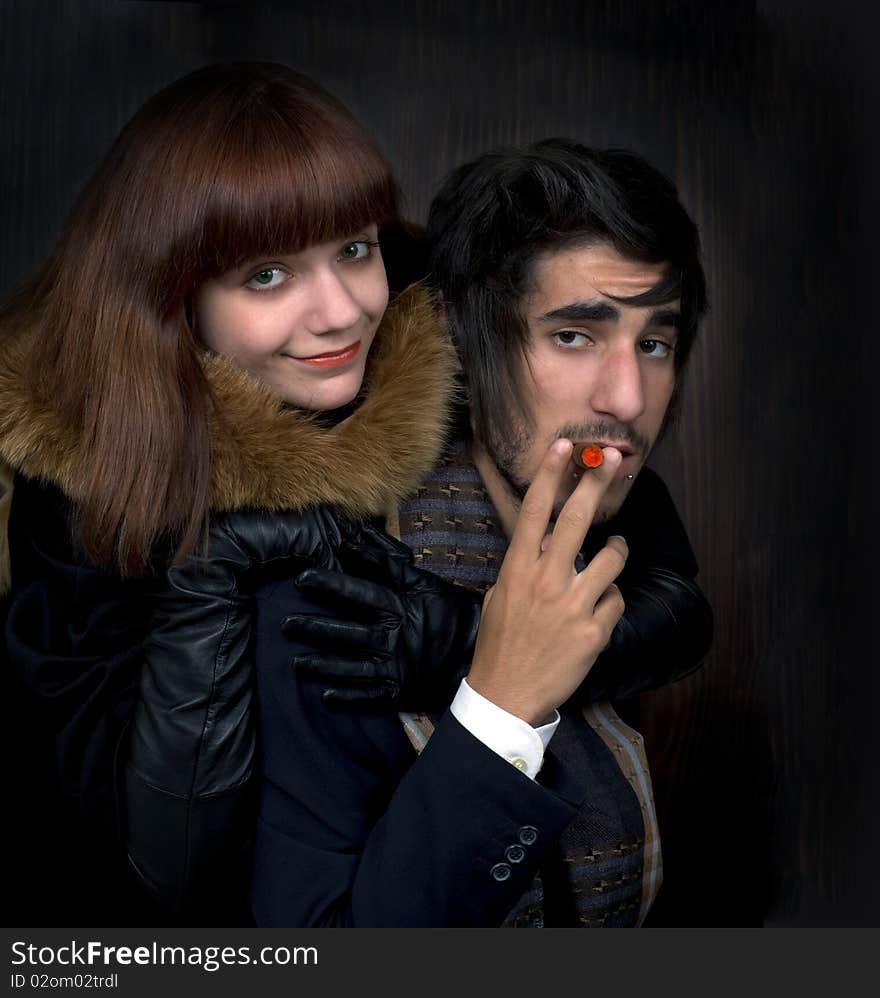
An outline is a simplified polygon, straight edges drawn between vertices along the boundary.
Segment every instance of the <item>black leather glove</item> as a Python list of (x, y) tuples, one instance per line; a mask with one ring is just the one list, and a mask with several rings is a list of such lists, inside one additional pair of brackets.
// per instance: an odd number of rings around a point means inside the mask
[(155, 595), (155, 611), (144, 647), (139, 697), (131, 723), (122, 789), (123, 833), (130, 863), (157, 901), (176, 911), (207, 902), (210, 891), (231, 892), (236, 868), (242, 865), (252, 823), (251, 786), (255, 749), (251, 702), (253, 665), (249, 648), (253, 616), (247, 573), (270, 561), (293, 560), (292, 572), (307, 563), (338, 568), (334, 552), (341, 538), (334, 519), (322, 511), (274, 513), (251, 510), (217, 516), (211, 521), (207, 557), (194, 557), (167, 571), (164, 588)]
[(308, 568), (296, 580), (297, 586), (313, 599), (361, 619), (344, 619), (299, 613), (285, 617), (281, 627), (285, 636), (304, 640), (326, 651), (295, 656), (292, 663), (296, 669), (328, 678), (337, 684), (324, 693), (325, 702), (341, 704), (381, 702), (394, 703), (399, 709), (445, 705), (469, 668), (481, 616), (482, 596), (413, 566), (409, 548), (366, 523), (347, 528), (348, 535), (338, 551), (345, 573)]

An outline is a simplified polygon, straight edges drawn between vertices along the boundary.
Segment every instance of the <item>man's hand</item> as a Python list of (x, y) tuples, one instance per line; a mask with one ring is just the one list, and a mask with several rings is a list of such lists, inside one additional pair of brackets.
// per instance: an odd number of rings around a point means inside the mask
[(545, 541), (554, 501), (562, 476), (569, 468), (572, 442), (560, 439), (552, 445), (527, 492), (496, 584), (486, 595), (472, 667), (467, 679), (470, 686), (495, 704), (533, 725), (543, 721), (576, 690), (605, 646), (625, 607), (620, 593), (613, 581), (623, 569), (628, 552), (624, 538), (613, 536), (581, 574), (573, 566), (602, 497), (621, 461), (620, 451), (604, 447), (604, 465), (584, 475), (560, 512), (550, 540)]

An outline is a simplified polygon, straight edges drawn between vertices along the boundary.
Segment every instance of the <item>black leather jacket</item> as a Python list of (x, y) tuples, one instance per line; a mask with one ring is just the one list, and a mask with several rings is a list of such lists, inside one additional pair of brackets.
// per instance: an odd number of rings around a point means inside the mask
[[(23, 752), (16, 772), (21, 804), (15, 824), (20, 851), (18, 898), (25, 908), (36, 889), (44, 900), (33, 908), (32, 924), (163, 924), (168, 909), (183, 910), (197, 894), (204, 906), (182, 920), (221, 925), (239, 919), (226, 904), (213, 906), (202, 873), (210, 860), (233, 856), (229, 879), (234, 881), (236, 823), (243, 814), (253, 766), (253, 731), (249, 708), (247, 583), (250, 570), (311, 562), (332, 565), (332, 517), (322, 507), (352, 518), (379, 515), (413, 489), (438, 456), (446, 430), (454, 367), (454, 353), (426, 292), (416, 286), (401, 294), (385, 314), (371, 352), (359, 405), (343, 426), (327, 425), (313, 415), (283, 406), (271, 391), (222, 358), (205, 358), (205, 372), (222, 418), (212, 423), (212, 521), (208, 556), (151, 577), (124, 579), (91, 563), (76, 543), (73, 512), (79, 483), (78, 433), (57, 419), (50, 404), (31, 397), (23, 373), (31, 331), (0, 343), (0, 459), (15, 471), (8, 533), (11, 586), (2, 603), (10, 727)], [(162, 908), (143, 904), (125, 864), (153, 888)], [(216, 894), (235, 895), (235, 883), (223, 882)], [(250, 525), (238, 535), (238, 520)]]
[[(233, 903), (246, 877), (255, 751), (249, 654), (253, 590), (274, 573), (297, 574), (306, 564), (335, 568), (341, 517), (374, 515), (414, 484), (414, 475), (433, 462), (442, 434), (424, 444), (429, 420), (443, 428), (423, 383), (418, 406), (396, 399), (401, 409), (397, 432), (386, 443), (367, 432), (375, 447), (369, 469), (354, 468), (351, 454), (300, 449), (300, 465), (310, 456), (313, 465), (290, 469), (302, 498), (297, 512), (270, 494), (280, 472), (263, 474), (262, 496), (272, 509), (218, 510), (212, 521), (207, 556), (193, 558), (154, 577), (123, 580), (88, 563), (72, 539), (70, 501), (56, 488), (20, 474), (16, 480), (10, 524), (12, 587), (5, 630), (18, 688), (41, 729), (34, 738), (55, 743), (55, 774), (63, 801), (61, 833), (70, 863), (86, 863), (103, 901), (80, 925), (169, 921), (157, 911), (179, 911), (181, 919), (220, 925), (248, 917)], [(627, 615), (579, 694), (583, 699), (613, 699), (660, 686), (693, 670), (700, 664), (711, 642), (711, 612), (695, 581), (696, 567), (685, 532), (661, 481), (645, 472), (642, 515), (633, 507), (631, 529), (625, 528), (631, 550), (637, 525), (650, 520), (638, 569), (630, 574)], [(126, 916), (132, 895), (117, 896), (124, 878), (117, 858), (121, 842), (128, 866), (161, 907)], [(353, 429), (368, 427), (381, 402), (381, 391), (360, 407)], [(408, 460), (409, 481), (394, 481), (381, 495), (375, 483)], [(379, 360), (397, 375), (399, 364), (392, 352)], [(64, 921), (90, 910), (81, 897)], [(446, 383), (434, 384), (434, 397), (442, 408)], [(416, 441), (425, 449), (415, 457), (403, 454)], [(424, 335), (424, 310), (415, 330)], [(107, 875), (96, 878), (95, 871), (103, 862)]]
[(129, 734), (121, 787), (122, 827), (129, 862), (152, 895), (173, 910), (183, 910), (194, 902), (222, 904), (231, 887), (216, 876), (219, 869), (246, 878), (255, 754), (255, 737), (252, 698), (253, 665), (250, 655), (253, 614), (252, 588), (270, 573), (281, 572), (293, 576), (307, 566), (339, 568), (334, 552), (339, 544), (339, 530), (332, 512), (319, 508), (301, 513), (264, 513), (257, 511), (223, 514), (211, 526), (207, 558), (193, 558), (167, 572), (163, 585), (153, 596), (153, 611), (143, 647), (143, 669)]

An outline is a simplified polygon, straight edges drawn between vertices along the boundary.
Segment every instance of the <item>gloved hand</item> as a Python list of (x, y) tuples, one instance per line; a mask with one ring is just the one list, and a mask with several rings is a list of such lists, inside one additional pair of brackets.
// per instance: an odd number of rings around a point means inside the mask
[(410, 549), (366, 523), (350, 527), (338, 553), (346, 573), (308, 568), (295, 581), (305, 594), (344, 615), (327, 618), (297, 612), (281, 622), (284, 635), (307, 641), (323, 650), (315, 654), (295, 656), (292, 663), (296, 669), (335, 681), (335, 685), (324, 693), (326, 703), (366, 703), (378, 701), (393, 703), (400, 709), (439, 706), (447, 703), (469, 668), (481, 614), (483, 596), (414, 567)]
[(625, 569), (617, 581), (627, 608), (614, 629), (610, 642), (571, 699), (583, 704), (604, 700), (621, 700), (659, 688), (687, 676), (699, 667), (711, 647), (713, 634), (713, 613), (708, 601), (695, 581), (660, 566), (640, 566), (633, 570)]

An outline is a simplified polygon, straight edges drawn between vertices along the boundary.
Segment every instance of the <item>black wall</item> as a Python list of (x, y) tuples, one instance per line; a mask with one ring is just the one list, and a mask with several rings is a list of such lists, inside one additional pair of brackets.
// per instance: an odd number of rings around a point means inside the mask
[(821, 11), (793, 2), (702, 4), (659, 2), (328, 0), (283, 3), (17, 2), (0, 3), (0, 291), (6, 293), (43, 257), (80, 187), (126, 119), (159, 86), (204, 63), (233, 57), (282, 60), (314, 76), (349, 104), (381, 141), (401, 178), (410, 217), (423, 220), (432, 192), (450, 167), (490, 147), (557, 134), (639, 150), (673, 177), (702, 231), (713, 306), (688, 376), (681, 422), (654, 456), (682, 511), (702, 567), (701, 580), (716, 609), (717, 640), (705, 668), (693, 678), (643, 700), (641, 711), (664, 832), (666, 879), (652, 925), (871, 925), (878, 886), (875, 659), (870, 470), (876, 458), (872, 373), (877, 366), (873, 238), (876, 178), (876, 19), (869, 4), (836, 3)]

